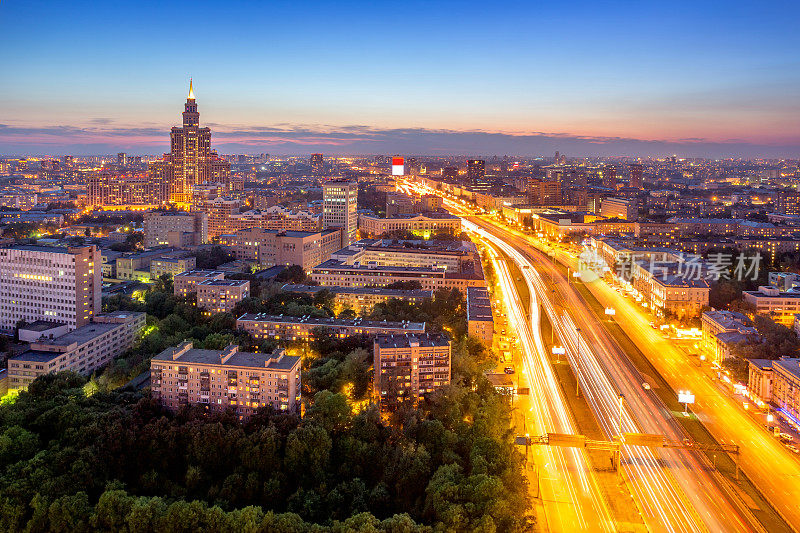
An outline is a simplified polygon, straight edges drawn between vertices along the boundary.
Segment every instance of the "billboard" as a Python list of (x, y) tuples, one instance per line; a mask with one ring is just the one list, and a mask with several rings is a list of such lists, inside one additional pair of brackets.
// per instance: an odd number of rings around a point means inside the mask
[(404, 176), (404, 157), (392, 157), (392, 176)]
[(686, 404), (693, 404), (695, 401), (695, 396), (688, 391), (678, 391), (678, 402)]

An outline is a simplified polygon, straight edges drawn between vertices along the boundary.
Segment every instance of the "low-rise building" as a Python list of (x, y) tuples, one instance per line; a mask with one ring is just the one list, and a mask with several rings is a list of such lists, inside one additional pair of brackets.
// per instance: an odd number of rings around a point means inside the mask
[(379, 335), (374, 340), (374, 392), (382, 411), (391, 411), (404, 402), (418, 403), (419, 399), (450, 383), (451, 375), (451, 340), (444, 334), (405, 334), (403, 335)]
[(700, 349), (713, 362), (720, 364), (726, 359), (732, 356), (731, 350), (736, 344), (756, 342), (761, 339), (756, 329), (750, 325), (749, 319), (744, 314), (725, 310), (711, 310), (703, 313), (701, 317), (701, 327), (702, 333)]
[(391, 333), (401, 334), (408, 333), (425, 333), (425, 322), (418, 323), (405, 321), (400, 322), (374, 321), (360, 318), (350, 319), (324, 318), (306, 316), (302, 317), (247, 313), (237, 319), (237, 328), (247, 332), (257, 339), (270, 339), (286, 341), (303, 340), (309, 340), (312, 335), (312, 331), (319, 328), (328, 330), (341, 339), (351, 335), (373, 335)]
[(426, 239), (432, 235), (440, 232), (457, 234), (461, 233), (461, 218), (447, 213), (421, 213), (419, 214), (399, 214), (390, 218), (380, 218), (376, 216), (364, 214), (359, 215), (359, 231), (362, 237), (378, 237), (396, 231), (406, 231)]
[(183, 250), (176, 250), (168, 248), (149, 250), (132, 254), (127, 254), (116, 259), (116, 274), (118, 279), (129, 280), (135, 280), (147, 282), (158, 277), (153, 275), (151, 265), (155, 261), (157, 266), (155, 272), (181, 272), (194, 269), (197, 260), (190, 252)]
[(772, 401), (779, 413), (796, 424), (800, 423), (800, 358), (781, 358), (772, 362)]
[(146, 313), (125, 311), (118, 311), (109, 313), (94, 315), (93, 322), (53, 339), (43, 337), (30, 344), (30, 349), (8, 360), (9, 389), (25, 389), (35, 379), (41, 375), (64, 370), (71, 370), (86, 375), (107, 364), (133, 346), (145, 324)]
[(236, 305), (238, 303), (249, 296), (250, 284), (248, 280), (218, 279), (209, 279), (196, 284), (195, 287), (197, 294), (197, 307), (202, 310), (208, 315), (232, 311)]
[(794, 288), (800, 286), (800, 274), (789, 272), (768, 272), (768, 280), (769, 286), (778, 288), (780, 291), (785, 292)]
[(211, 350), (195, 349), (191, 342), (187, 341), (176, 347), (167, 349), (151, 359), (151, 395), (165, 407), (174, 411), (188, 405), (199, 405), (215, 411), (234, 410), (239, 417), (246, 418), (260, 408), (271, 407), (277, 411), (299, 412), (301, 400), (301, 386), (300, 357), (286, 355), (283, 350), (268, 354), (241, 352), (238, 346), (231, 345), (222, 350)]
[(286, 284), (282, 287), (283, 291), (299, 293), (313, 296), (322, 291), (329, 291), (333, 298), (337, 313), (339, 309), (349, 308), (358, 313), (364, 310), (369, 311), (378, 303), (383, 303), (391, 299), (396, 299), (412, 303), (419, 303), (433, 298), (433, 290), (409, 290), (359, 287), (361, 288), (330, 286)]
[(175, 295), (184, 297), (197, 292), (196, 285), (199, 283), (210, 280), (220, 280), (225, 278), (225, 273), (213, 270), (191, 270), (177, 274), (173, 278), (173, 290)]
[(492, 345), (494, 330), (494, 322), (492, 313), (491, 300), (488, 291), (485, 287), (470, 287), (467, 289), (466, 302), (467, 312), (468, 334), (480, 339), (485, 343), (490, 346)]
[(794, 324), (794, 315), (800, 313), (800, 292), (782, 292), (776, 287), (764, 286), (760, 286), (757, 291), (743, 291), (743, 299), (754, 306), (757, 313), (769, 315), (774, 320), (779, 323), (791, 328)]
[(612, 197), (602, 199), (601, 207), (601, 215), (610, 218), (617, 218), (629, 221), (636, 221), (638, 217), (638, 208), (635, 200), (630, 200)]
[(773, 360), (765, 359), (750, 359), (748, 362), (748, 380), (747, 389), (750, 397), (757, 401), (769, 404), (772, 400), (772, 368)]

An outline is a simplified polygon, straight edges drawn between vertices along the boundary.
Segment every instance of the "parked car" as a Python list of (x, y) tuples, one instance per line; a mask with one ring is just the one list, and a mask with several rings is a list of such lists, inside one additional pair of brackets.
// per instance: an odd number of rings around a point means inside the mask
[(507, 374), (514, 374), (515, 372), (515, 370), (513, 366), (508, 366), (504, 368), (504, 372)]

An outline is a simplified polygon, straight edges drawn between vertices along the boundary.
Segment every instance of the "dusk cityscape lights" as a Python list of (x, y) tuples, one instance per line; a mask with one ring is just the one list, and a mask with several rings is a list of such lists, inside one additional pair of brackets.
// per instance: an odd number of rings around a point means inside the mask
[(800, 113), (798, 98), (799, 5), (787, 2), (570, 3), (396, 2), (195, 2), (115, 4), (33, 2), (0, 4), (2, 60), (0, 134), (0, 531), (405, 532), (790, 532), (800, 530)]

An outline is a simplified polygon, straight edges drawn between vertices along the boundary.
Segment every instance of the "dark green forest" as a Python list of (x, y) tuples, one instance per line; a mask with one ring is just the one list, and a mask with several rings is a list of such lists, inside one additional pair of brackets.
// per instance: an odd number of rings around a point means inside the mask
[[(509, 399), (496, 393), (483, 375), (492, 358), (481, 344), (466, 337), (462, 296), (456, 292), (438, 294), (434, 301), (413, 305), (393, 300), (372, 310), (375, 318), (428, 320), (432, 330), (447, 330), (453, 337), (453, 382), (414, 408), (407, 407), (384, 420), (374, 406), (363, 408), (363, 398), (368, 398), (372, 360), (371, 341), (364, 337), (337, 339), (320, 330), (303, 350), (304, 417), (263, 410), (243, 423), (231, 413), (214, 415), (192, 406), (174, 414), (164, 410), (143, 391), (128, 390), (114, 383), (146, 366), (150, 356), (179, 339), (192, 338), (205, 347), (221, 347), (233, 340), (250, 349), (267, 349), (236, 331), (232, 314), (202, 318), (190, 301), (172, 296), (168, 280), (162, 280), (138, 298), (114, 297), (105, 306), (148, 311), (148, 332), (137, 347), (109, 369), (88, 380), (71, 372), (40, 377), (24, 392), (0, 405), (0, 531), (343, 531), (415, 532), (420, 531), (527, 531), (532, 525), (521, 456), (512, 442)], [(261, 287), (250, 305), (266, 308), (311, 307), (330, 316), (329, 298), (285, 294), (272, 287)], [(345, 395), (344, 384), (354, 385)]]

